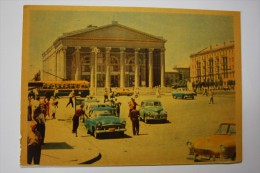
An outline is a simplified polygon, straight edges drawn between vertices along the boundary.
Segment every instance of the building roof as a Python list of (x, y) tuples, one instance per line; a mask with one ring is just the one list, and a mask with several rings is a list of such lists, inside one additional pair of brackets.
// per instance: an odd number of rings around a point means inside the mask
[(178, 73), (178, 71), (177, 70), (172, 68), (166, 67), (165, 72)]
[(91, 32), (99, 30), (106, 28), (113, 27), (120, 27), (133, 32), (143, 34), (141, 35), (146, 35), (148, 37), (160, 40), (166, 42), (166, 40), (159, 36), (155, 36), (138, 30), (128, 27), (124, 25), (119, 24), (117, 21), (112, 21), (112, 23), (107, 25), (99, 26), (101, 27), (95, 26), (94, 26), (91, 24), (86, 27), (86, 28), (70, 32), (66, 33), (63, 33), (63, 35), (57, 38), (59, 39), (68, 37), (77, 36), (84, 33), (89, 32)]
[(157, 36), (152, 35), (129, 27), (124, 25), (119, 24), (117, 21), (113, 21), (112, 23), (107, 25), (101, 26), (94, 26), (90, 24), (85, 28), (77, 30), (70, 32), (64, 33), (56, 39), (53, 43), (43, 54), (44, 55), (60, 45), (66, 46), (70, 47), (70, 45), (83, 46), (89, 47), (91, 43), (101, 43), (104, 45), (114, 46), (110, 43), (115, 43), (115, 47), (121, 46), (123, 42), (128, 43), (138, 43), (140, 49), (141, 48), (149, 43), (153, 48), (159, 47), (163, 47), (166, 41), (163, 37)]
[(234, 41), (228, 41), (230, 42), (225, 42), (221, 44), (211, 45), (207, 47), (206, 47), (203, 49), (195, 53), (191, 54), (191, 56), (193, 56), (203, 54), (210, 52), (211, 52), (223, 49), (230, 47), (233, 47), (234, 45)]

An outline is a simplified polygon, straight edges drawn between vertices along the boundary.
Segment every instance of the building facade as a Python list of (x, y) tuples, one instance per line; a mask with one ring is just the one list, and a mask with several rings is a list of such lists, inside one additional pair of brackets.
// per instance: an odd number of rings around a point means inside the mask
[(157, 37), (122, 25), (115, 21), (111, 24), (99, 27), (91, 25), (84, 29), (63, 34), (61, 37), (57, 38), (51, 46), (42, 54), (43, 60), (43, 80), (89, 80), (92, 87), (138, 87), (151, 87), (159, 85), (164, 86), (165, 84), (165, 45), (166, 41), (161, 37)]
[(235, 79), (235, 69), (234, 64), (235, 66), (234, 42), (229, 42), (222, 45), (210, 46), (196, 53), (190, 55), (190, 78), (194, 85), (195, 84), (202, 83), (213, 86), (222, 88), (223, 87), (228, 87), (233, 84), (234, 87)]

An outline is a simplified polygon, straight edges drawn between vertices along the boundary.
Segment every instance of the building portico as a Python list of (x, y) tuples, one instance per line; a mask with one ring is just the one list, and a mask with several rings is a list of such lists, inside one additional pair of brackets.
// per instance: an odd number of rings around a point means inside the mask
[[(112, 24), (99, 27), (89, 27), (85, 29), (64, 34), (56, 40), (50, 48), (43, 53), (43, 67), (44, 71), (48, 72), (43, 75), (43, 80), (85, 80), (90, 81), (90, 86), (105, 87), (152, 87), (160, 85), (164, 87), (165, 65), (165, 50), (164, 45), (166, 41), (160, 37), (156, 37), (146, 33), (138, 31), (128, 27), (121, 25), (114, 21)], [(50, 73), (55, 75), (47, 74)]]

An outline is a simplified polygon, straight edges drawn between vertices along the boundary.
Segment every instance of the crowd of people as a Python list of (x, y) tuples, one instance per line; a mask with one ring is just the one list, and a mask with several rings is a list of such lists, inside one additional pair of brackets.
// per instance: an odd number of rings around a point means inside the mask
[(56, 113), (58, 106), (59, 101), (58, 103), (57, 97), (54, 96), (48, 99), (45, 95), (41, 100), (39, 95), (32, 94), (32, 92), (30, 92), (28, 96), (28, 115), (27, 120), (32, 123), (30, 123), (30, 125), (27, 137), (27, 162), (28, 164), (32, 164), (32, 162), (36, 165), (40, 164), (41, 149), (44, 144), (46, 126), (45, 124), (47, 117), (54, 119), (56, 118)]

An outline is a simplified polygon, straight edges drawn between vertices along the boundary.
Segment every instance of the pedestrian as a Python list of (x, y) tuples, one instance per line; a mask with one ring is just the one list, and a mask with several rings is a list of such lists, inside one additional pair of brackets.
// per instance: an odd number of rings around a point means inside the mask
[(117, 99), (115, 99), (114, 106), (116, 110), (118, 116), (120, 116), (120, 107), (122, 103), (117, 101)]
[(213, 101), (213, 96), (214, 94), (212, 88), (210, 91), (210, 99), (209, 104), (213, 104), (214, 100)]
[(72, 133), (75, 133), (76, 135), (77, 138), (77, 131), (79, 124), (79, 120), (80, 116), (85, 115), (86, 117), (85, 111), (83, 109), (84, 105), (80, 105), (80, 108), (76, 110), (76, 111), (72, 119), (73, 121), (73, 126)]
[(32, 119), (32, 97), (28, 97), (28, 121), (31, 121)]
[(51, 103), (52, 109), (52, 118), (55, 119), (56, 119), (56, 112), (58, 107), (58, 103), (59, 103), (54, 96)]
[(104, 99), (104, 104), (107, 100), (108, 102), (108, 93), (107, 88), (105, 88)]
[(55, 99), (59, 98), (58, 94), (59, 92), (60, 91), (56, 88), (55, 88), (53, 97), (54, 95)]
[(129, 103), (129, 117), (130, 115), (132, 110), (135, 109), (137, 108), (135, 107), (139, 104), (136, 103), (134, 98), (131, 98), (131, 101)]
[(37, 123), (37, 128), (41, 135), (42, 139), (42, 145), (44, 145), (45, 131), (46, 130), (45, 121), (44, 112), (43, 114), (44, 110), (44, 105), (42, 104), (40, 104), (39, 107), (36, 108), (34, 112), (34, 117), (33, 117), (34, 119)]
[(73, 98), (75, 97), (74, 92), (74, 90), (72, 90), (69, 95), (69, 101), (66, 106), (66, 107), (71, 104), (72, 106), (73, 107), (74, 107)]
[(208, 91), (206, 87), (204, 90), (204, 95), (208, 96)]
[(130, 118), (132, 122), (132, 125), (133, 135), (139, 135), (139, 115), (140, 117), (139, 111), (138, 111), (135, 109), (133, 109), (130, 114)]
[(39, 165), (40, 163), (41, 152), (41, 148), (42, 138), (40, 133), (37, 129), (37, 122), (35, 121), (31, 121), (30, 128), (27, 138), (27, 162), (28, 164), (32, 164), (32, 160), (35, 165)]
[(156, 89), (156, 97), (159, 98), (161, 97), (160, 92), (160, 86), (157, 86)]

